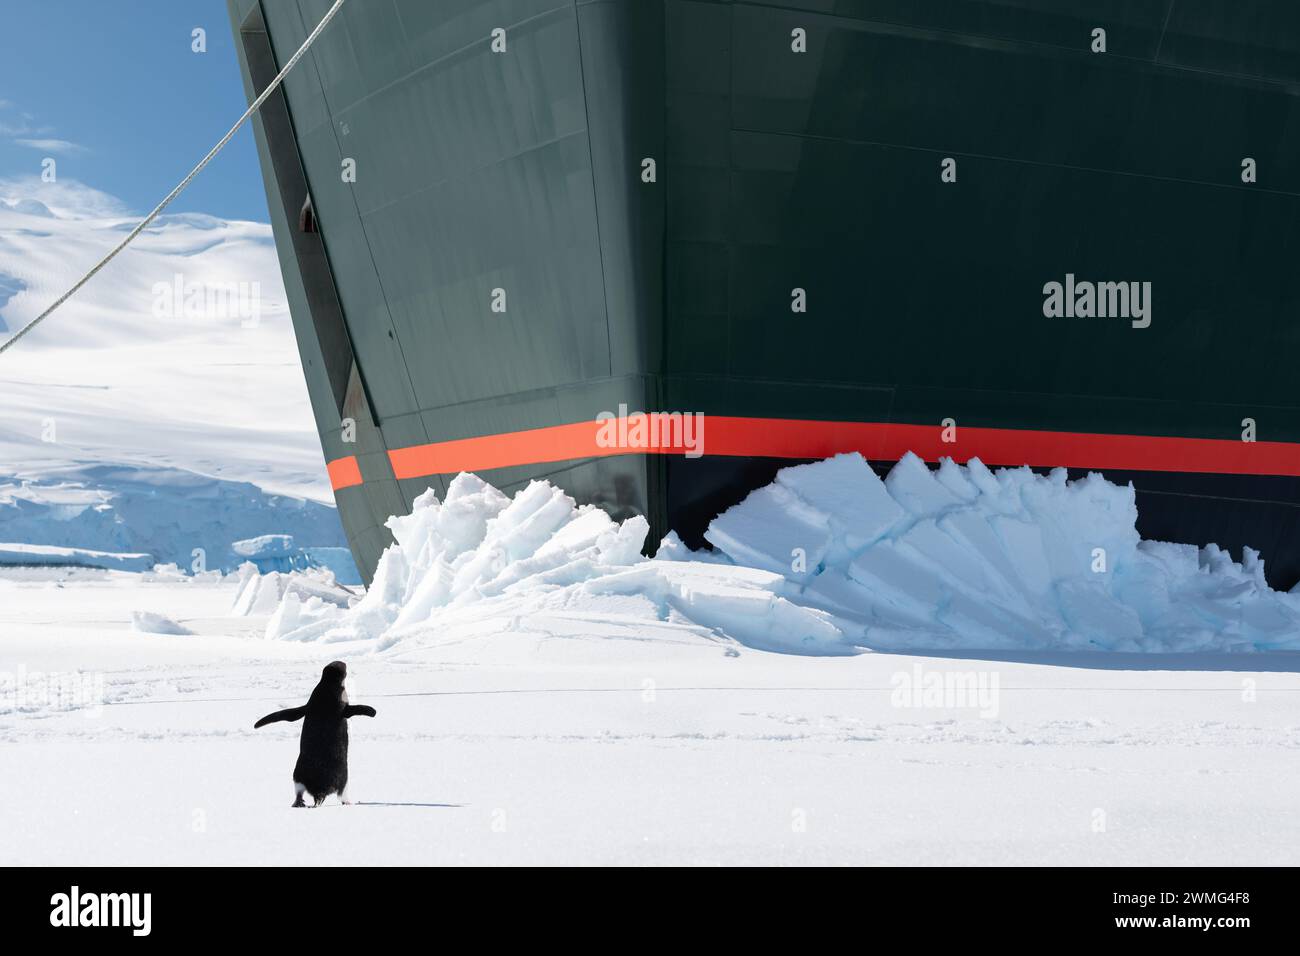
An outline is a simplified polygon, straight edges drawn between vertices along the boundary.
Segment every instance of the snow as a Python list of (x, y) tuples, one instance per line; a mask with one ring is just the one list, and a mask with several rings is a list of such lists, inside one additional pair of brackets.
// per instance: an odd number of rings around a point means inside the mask
[[(0, 308), (3, 308), (12, 297), (25, 288), (25, 283), (0, 271)], [(4, 321), (0, 315), (0, 332), (9, 331)]]
[(151, 555), (140, 553), (115, 553), (84, 549), (24, 544), (10, 544), (0, 543), (0, 565), (36, 566), (41, 565), (62, 565), (134, 571), (144, 571), (155, 564)]
[(267, 574), (258, 573), (252, 564), (241, 566), (239, 576), (241, 584), (231, 608), (232, 615), (272, 614), (288, 596), (303, 599), (314, 598), (323, 603), (346, 608), (356, 596), (349, 588), (339, 587), (329, 569), (316, 569), (303, 573), (272, 572)]
[[(460, 630), (379, 651), (368, 642), (319, 643), (264, 640), (266, 616), (229, 616), (239, 576), (171, 577), (85, 570), (7, 569), (0, 573), (0, 739), (6, 757), (0, 796), (6, 814), (0, 861), (11, 865), (722, 864), (878, 864), (1293, 865), (1300, 861), (1300, 816), (1292, 796), (1300, 786), (1297, 655), (1288, 653), (1153, 655), (1135, 653), (803, 656), (755, 650), (666, 620), (647, 625), (626, 596), (627, 616), (571, 614), (563, 628), (544, 618)], [(290, 810), (299, 725), (251, 728), (258, 716), (305, 701), (325, 662), (348, 661), (351, 700), (376, 707), (376, 719), (352, 722), (351, 774), (356, 806)], [(131, 613), (144, 607), (196, 633), (182, 637), (136, 632)], [(937, 693), (973, 675), (993, 697)]]
[(1270, 590), (1253, 551), (1239, 565), (1214, 546), (1194, 547), (1139, 539), (1134, 491), (1095, 475), (1069, 482), (1063, 469), (1044, 476), (1025, 468), (990, 471), (975, 458), (964, 467), (947, 460), (934, 472), (912, 454), (904, 457), (882, 481), (859, 455), (852, 454), (790, 468), (713, 521), (705, 535), (716, 551), (695, 555), (671, 537), (652, 561), (640, 554), (649, 526), (640, 516), (618, 523), (544, 481), (534, 481), (511, 499), (474, 475), (458, 475), (441, 502), (431, 490), (417, 499), (412, 514), (389, 519), (396, 544), (384, 553), (369, 592), (351, 608), (299, 594), (271, 620), (268, 637), (292, 641), (368, 641), (377, 649), (442, 640), (488, 627), (566, 631), (577, 620), (614, 618), (756, 648), (802, 654), (849, 655), (864, 650), (970, 650), (1167, 652), (1300, 650), (1300, 596)]
[[(320, 559), (355, 581), (341, 550), (346, 544), (333, 503), (301, 370), (269, 225), (193, 214), (164, 215), (86, 287), (0, 360), (0, 540), (32, 545), (151, 554), (158, 562), (231, 570), (246, 557), (231, 551), (231, 542), (263, 535), (292, 535), (303, 553), (292, 559), (299, 565), (313, 563), (311, 548), (329, 548)], [(51, 184), (28, 178), (0, 181), (0, 329), (17, 330), (36, 316), (121, 238), (139, 218), (113, 197), (70, 179)]]
[[(269, 492), (327, 502), (331, 499), (302, 375), (269, 225), (182, 214), (162, 217), (104, 271), (0, 361), (0, 462), (21, 463), (24, 474), (40, 474), (63, 465), (107, 462), (173, 469), (259, 486)], [(71, 180), (48, 184), (33, 178), (0, 182), (0, 266), (9, 297), (2, 317), (11, 330), (23, 327), (117, 242), (137, 219), (114, 198)], [(209, 309), (207, 292), (237, 291), (240, 283), (260, 289), (260, 309), (239, 311), (237, 295)], [(174, 302), (160, 291), (172, 288), (180, 276), (183, 290), (204, 292), (202, 308), (192, 308), (193, 297)]]
[(188, 635), (194, 632), (163, 615), (145, 611), (133, 611), (132, 616), (133, 627), (137, 632), (152, 634), (179, 635)]

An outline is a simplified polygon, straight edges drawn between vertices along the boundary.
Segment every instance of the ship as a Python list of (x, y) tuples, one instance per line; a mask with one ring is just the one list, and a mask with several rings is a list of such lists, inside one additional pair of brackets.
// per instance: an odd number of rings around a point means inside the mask
[[(507, 492), (543, 478), (618, 518), (645, 515), (652, 545), (671, 530), (698, 549), (710, 520), (788, 465), (856, 451), (882, 471), (904, 454), (1088, 474), (1134, 485), (1143, 537), (1259, 552), (1275, 588), (1300, 579), (1300, 396), (1292, 361), (1300, 352), (1300, 7), (1284, 0), (526, 0), (349, 0), (253, 124), (277, 248), (323, 454), (351, 549), (367, 582), (390, 539), (385, 523), (431, 487), (441, 497), (458, 472), (475, 472)], [(269, 83), (330, 7), (330, 0), (227, 0), (248, 100)]]

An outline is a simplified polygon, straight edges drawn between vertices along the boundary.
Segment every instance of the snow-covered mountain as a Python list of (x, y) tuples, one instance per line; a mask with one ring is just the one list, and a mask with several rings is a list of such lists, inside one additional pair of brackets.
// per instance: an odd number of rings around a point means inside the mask
[[(114, 521), (85, 522), (85, 511), (53, 505), (71, 498), (107, 499), (98, 506), (139, 511), (142, 495), (152, 495), (158, 509), (176, 513), (152, 524), (175, 526), (167, 557), (209, 544), (222, 515), (204, 513), (205, 503), (256, 494), (284, 502), (305, 498), (304, 507), (255, 507), (269, 524), (241, 520), (231, 539), (264, 533), (294, 533), (302, 546), (342, 544), (298, 357), (269, 225), (190, 214), (164, 216), (63, 307), (0, 359), (0, 483), (20, 491), (0, 501), (0, 541), (144, 550), (148, 542), (128, 540), (67, 541), (70, 516), (101, 529)], [(0, 181), (0, 328), (12, 333), (34, 318), (123, 237), (139, 218), (113, 197), (77, 182), (46, 183), (33, 179)], [(196, 500), (191, 492), (201, 484), (212, 492)], [(108, 479), (124, 473), (131, 481), (118, 486)], [(41, 508), (50, 521), (48, 534), (41, 531)], [(231, 482), (229, 496), (217, 492)]]

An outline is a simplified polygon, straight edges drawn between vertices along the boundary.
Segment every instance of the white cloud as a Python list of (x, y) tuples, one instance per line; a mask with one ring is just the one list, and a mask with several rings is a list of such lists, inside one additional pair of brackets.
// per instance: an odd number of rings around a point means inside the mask
[(11, 139), (19, 145), (54, 151), (75, 152), (84, 149), (79, 145), (63, 139), (48, 138), (55, 130), (49, 125), (35, 126), (35, 118), (29, 112), (18, 110), (14, 102), (0, 97), (0, 110), (9, 111), (17, 111), (17, 116), (0, 122), (0, 137)]
[(16, 125), (0, 121), (0, 136), (9, 138), (29, 136), (43, 136), (52, 133), (54, 128), (47, 126), (33, 127), (30, 116), (24, 113), (21, 119)]
[(84, 152), (86, 148), (76, 143), (60, 139), (29, 139), (21, 138), (14, 141), (19, 145), (54, 153), (75, 153)]

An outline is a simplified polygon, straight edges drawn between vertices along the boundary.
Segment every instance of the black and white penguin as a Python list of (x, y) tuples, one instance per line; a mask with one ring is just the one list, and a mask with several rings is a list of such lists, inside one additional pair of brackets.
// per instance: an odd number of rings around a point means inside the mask
[(351, 803), (346, 794), (348, 775), (348, 739), (347, 718), (359, 715), (373, 717), (377, 714), (373, 707), (349, 704), (344, 686), (347, 666), (339, 660), (326, 665), (318, 682), (305, 706), (278, 711), (262, 718), (255, 723), (255, 729), (274, 722), (305, 720), (300, 739), (300, 753), (293, 772), (296, 792), (294, 807), (305, 807), (304, 793), (310, 794), (314, 801), (313, 806), (319, 806), (330, 793), (337, 793), (345, 804)]

